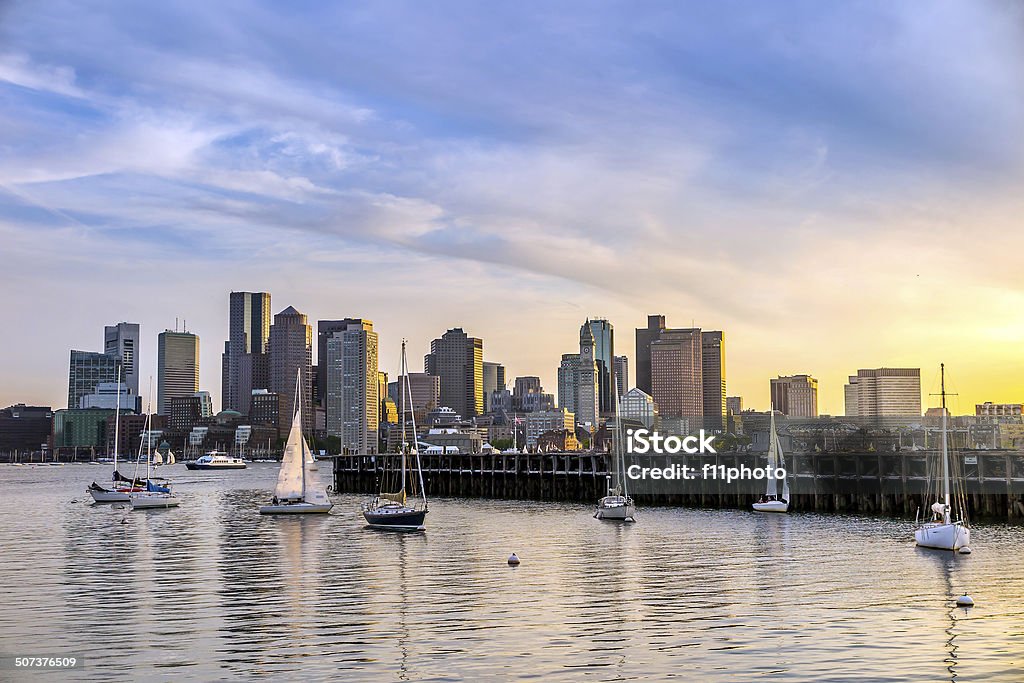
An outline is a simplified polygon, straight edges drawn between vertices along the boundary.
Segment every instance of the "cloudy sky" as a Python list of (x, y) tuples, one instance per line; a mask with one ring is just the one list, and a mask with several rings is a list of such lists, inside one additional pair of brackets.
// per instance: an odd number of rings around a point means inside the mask
[(97, 2), (0, 2), (0, 313), (0, 401), (65, 405), (68, 349), (101, 349), (103, 325), (123, 320), (142, 322), (144, 375), (155, 374), (156, 333), (181, 319), (201, 337), (201, 384), (218, 396), (229, 290), (270, 290), (275, 311), (292, 304), (312, 318), (370, 317), (381, 336), (383, 369), (395, 370), (400, 339), (408, 336), (415, 367), (433, 337), (456, 325), (484, 339), (486, 358), (506, 363), (511, 374), (538, 374), (552, 392), (560, 353), (573, 351), (585, 316), (608, 316), (617, 328), (617, 351), (633, 355), (633, 331), (651, 313), (665, 313), (670, 325), (726, 330), (728, 389), (754, 407), (767, 408), (769, 376), (807, 371), (820, 379), (822, 412), (842, 413), (842, 383), (857, 367), (920, 366), (926, 394), (946, 361), (965, 413), (979, 400), (1024, 402), (1024, 6), (1015, 2), (653, 2), (375, 3)]

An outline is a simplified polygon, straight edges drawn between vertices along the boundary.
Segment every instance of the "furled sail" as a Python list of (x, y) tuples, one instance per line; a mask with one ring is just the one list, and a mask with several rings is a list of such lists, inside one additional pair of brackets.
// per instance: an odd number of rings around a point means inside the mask
[(402, 505), (406, 504), (406, 492), (404, 489), (396, 493), (380, 493), (379, 496), (380, 498), (398, 503)]
[(303, 475), (305, 444), (302, 434), (300, 411), (296, 411), (284, 452), (274, 496), (279, 500), (295, 500), (303, 498)]

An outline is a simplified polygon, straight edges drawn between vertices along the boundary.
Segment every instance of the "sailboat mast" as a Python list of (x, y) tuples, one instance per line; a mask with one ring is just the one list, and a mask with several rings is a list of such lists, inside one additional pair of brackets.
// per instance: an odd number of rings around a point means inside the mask
[(119, 421), (120, 395), (121, 383), (121, 375), (122, 369), (120, 364), (118, 367), (118, 379), (116, 404), (115, 415), (115, 428), (114, 447), (113, 460), (115, 473), (117, 470), (118, 453)]
[(296, 415), (298, 419), (300, 439), (300, 460), (302, 476), (302, 499), (305, 500), (306, 490), (306, 447), (304, 435), (302, 435), (301, 402), (300, 388), (301, 386), (301, 367), (297, 371), (297, 380), (295, 394), (295, 403)]
[(944, 381), (944, 364), (940, 364), (941, 380), (941, 406), (942, 414), (941, 418), (942, 434), (942, 448), (943, 490), (945, 510), (944, 517), (947, 524), (950, 522), (950, 508), (951, 498), (950, 494), (949, 463), (947, 431), (947, 420), (946, 395)]
[[(404, 495), (406, 487), (406, 476), (407, 460), (404, 405), (404, 393), (402, 397), (403, 403), (402, 429), (401, 466), (401, 479), (400, 492)], [(405, 379), (406, 390), (409, 394), (411, 403), (411, 389), (409, 385), (409, 379), (407, 367), (406, 350), (406, 340), (403, 339), (402, 344), (401, 367), (401, 374)], [(415, 424), (413, 421), (413, 439), (416, 440), (415, 428)]]

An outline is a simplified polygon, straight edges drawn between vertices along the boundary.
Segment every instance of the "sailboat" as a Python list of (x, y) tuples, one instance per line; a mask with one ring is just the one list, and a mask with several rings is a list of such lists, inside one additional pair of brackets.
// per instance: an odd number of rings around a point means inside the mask
[(115, 412), (115, 427), (113, 461), (113, 471), (111, 477), (112, 483), (109, 488), (99, 485), (95, 481), (86, 489), (96, 503), (104, 503), (129, 502), (129, 492), (142, 490), (138, 481), (128, 481), (118, 472), (120, 394), (121, 388), (121, 367), (118, 365), (118, 385), (117, 402)]
[(948, 450), (946, 395), (944, 381), (944, 364), (941, 364), (941, 444), (942, 486), (941, 499), (931, 505), (932, 517), (931, 521), (920, 523), (915, 530), (915, 541), (918, 546), (955, 551), (969, 552), (970, 530), (968, 526), (966, 505), (963, 496), (958, 496), (956, 513), (959, 518), (954, 522), (954, 509), (951, 494), (950, 460)]
[[(782, 490), (780, 496), (778, 489), (778, 480), (771, 476), (767, 478), (767, 486), (765, 495), (758, 501), (753, 504), (753, 510), (761, 512), (777, 512), (784, 513), (788, 511), (790, 494), (787, 475), (782, 481)], [(785, 469), (785, 462), (783, 452), (776, 429), (775, 420), (775, 411), (771, 410), (768, 458), (768, 468), (772, 473), (779, 469)]]
[(272, 502), (259, 508), (259, 514), (297, 514), (328, 513), (333, 506), (327, 495), (325, 487), (320, 483), (317, 473), (311, 467), (313, 462), (312, 453), (304, 438), (302, 430), (300, 391), (301, 383), (301, 369), (297, 374), (295, 398), (295, 412), (282, 460)]
[[(147, 449), (146, 464), (147, 469), (145, 490), (130, 492), (129, 499), (132, 509), (148, 509), (177, 507), (181, 501), (171, 492), (170, 487), (153, 482), (151, 471), (153, 464), (151, 411), (147, 416), (145, 425)], [(152, 398), (150, 398), (150, 412), (152, 408)], [(136, 462), (136, 470), (140, 463)]]
[[(387, 473), (382, 477), (381, 490), (374, 498), (363, 506), (363, 516), (370, 527), (394, 530), (413, 531), (425, 530), (424, 520), (428, 510), (428, 506), (420, 461), (411, 390), (408, 375), (406, 353), (406, 342), (403, 338), (400, 372), (405, 379), (404, 383), (405, 389), (400, 396), (400, 417), (401, 431), (399, 487), (396, 492), (386, 492), (384, 488), (389, 485)], [(423, 509), (418, 509), (414, 503), (409, 504), (407, 492), (408, 458), (410, 454), (415, 456), (417, 480), (413, 480), (413, 486), (418, 482)], [(405, 419), (406, 398), (412, 414), (412, 428), (413, 446), (407, 450)]]
[[(628, 494), (625, 473), (625, 463), (622, 457), (622, 447), (621, 420), (619, 407), (620, 397), (615, 396), (615, 428), (612, 441), (612, 464), (609, 484), (608, 495), (599, 499), (595, 513), (594, 518), (603, 520), (626, 521), (635, 521), (635, 506), (633, 500)], [(613, 370), (610, 384), (613, 387), (617, 386)]]

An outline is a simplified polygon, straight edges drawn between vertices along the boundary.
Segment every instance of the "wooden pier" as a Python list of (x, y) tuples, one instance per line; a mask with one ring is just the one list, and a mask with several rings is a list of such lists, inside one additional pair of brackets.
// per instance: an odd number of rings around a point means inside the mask
[[(791, 492), (791, 509), (801, 511), (857, 512), (909, 516), (930, 506), (927, 458), (935, 456), (922, 451), (894, 452), (787, 453)], [(576, 453), (535, 454), (436, 454), (420, 455), (428, 494), (436, 496), (558, 501), (595, 502), (607, 489), (609, 463), (606, 454)], [(973, 517), (1024, 518), (1024, 453), (1017, 451), (958, 451), (959, 465), (964, 476), (967, 501)], [(766, 488), (763, 481), (703, 479), (674, 483), (666, 493), (654, 493), (638, 483), (630, 485), (639, 505), (747, 508)], [(334, 488), (341, 492), (372, 493), (378, 490), (381, 472), (380, 456), (360, 455), (331, 456), (334, 462)], [(754, 469), (765, 465), (765, 454), (745, 452), (686, 456), (649, 456), (633, 461), (646, 467), (664, 467), (671, 463), (684, 464), (700, 473), (704, 466)]]

